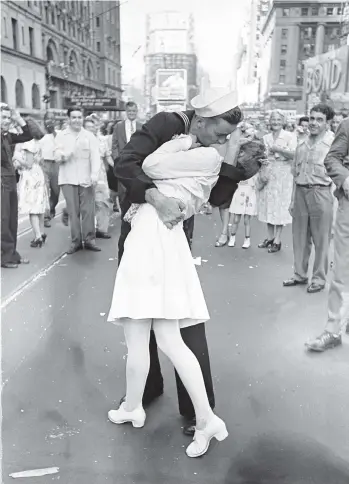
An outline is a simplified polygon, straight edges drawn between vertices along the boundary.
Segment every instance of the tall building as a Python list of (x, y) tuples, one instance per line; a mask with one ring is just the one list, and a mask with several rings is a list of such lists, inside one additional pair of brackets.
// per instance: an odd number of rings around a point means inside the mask
[(262, 27), (270, 7), (271, 0), (249, 0), (245, 5), (245, 21), (240, 33), (239, 44), (237, 51), (237, 57), (234, 61), (235, 65), (234, 68), (237, 72), (236, 77), (236, 85), (240, 104), (255, 103), (258, 101), (258, 61), (260, 57), (261, 39), (261, 33)]
[(43, 107), (42, 97), (46, 92), (45, 65), (42, 38), (42, 25), (39, 1), (31, 2), (17, 2), (7, 1), (1, 3), (1, 101), (16, 107), (24, 114), (30, 114), (34, 117), (40, 117), (40, 111)]
[(279, 108), (291, 111), (302, 112), (302, 97), (304, 77), (304, 62), (309, 58), (337, 48), (341, 43), (341, 28), (345, 2), (339, 2), (335, 0), (319, 1), (295, 0), (274, 0), (270, 8), (262, 30), (262, 39), (261, 54), (259, 62), (259, 96), (266, 109)]
[(163, 110), (176, 110), (185, 109), (189, 101), (197, 92), (197, 60), (194, 43), (194, 21), (192, 15), (186, 16), (182, 13), (170, 11), (147, 15), (146, 36), (145, 75), (145, 94), (148, 112), (154, 113)]
[(2, 1), (2, 31), (1, 48), (2, 52), (1, 67), (1, 96), (25, 114), (42, 116), (45, 109), (51, 109), (59, 116), (67, 106), (68, 100), (75, 96), (106, 97), (116, 98), (122, 110), (121, 95), (120, 35), (119, 1), (24, 1)]

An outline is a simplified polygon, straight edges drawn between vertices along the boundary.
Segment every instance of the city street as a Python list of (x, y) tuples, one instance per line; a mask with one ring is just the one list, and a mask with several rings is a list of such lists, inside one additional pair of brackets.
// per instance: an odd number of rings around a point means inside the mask
[(246, 484), (349, 484), (349, 336), (344, 336), (343, 347), (321, 354), (309, 354), (304, 351), (304, 341), (322, 332), (326, 321), (327, 293), (308, 295), (304, 287), (283, 288), (282, 280), (292, 275), (291, 227), (285, 229), (283, 250), (275, 255), (255, 247), (265, 236), (265, 228), (255, 220), (253, 226), (251, 250), (242, 250), (243, 234), (240, 226), (236, 248), (215, 248), (214, 243), (220, 229), (218, 213), (211, 216), (196, 216), (193, 256), (202, 258), (198, 268), (211, 316), (206, 326), (217, 401), (217, 412), (227, 423), (229, 438), (221, 443), (213, 442), (207, 455), (199, 459), (188, 459), (184, 448), (191, 442), (181, 431), (182, 421), (178, 415), (174, 375), (170, 363), (162, 357), (162, 365), (165, 382), (165, 394), (148, 409), (145, 428), (136, 430), (131, 425), (115, 426), (107, 420), (107, 411), (116, 406), (125, 389), (125, 362), (126, 350), (122, 330), (106, 322), (117, 264), (116, 258), (120, 219), (114, 217), (111, 229), (112, 239), (99, 241), (102, 253), (80, 252), (70, 256), (63, 255), (69, 244), (69, 229), (63, 226), (58, 215), (49, 230), (46, 246), (41, 249), (30, 249), (31, 233), (27, 232), (25, 219), (20, 224), (19, 252), (32, 261), (29, 265), (2, 272), (3, 483), (13, 482), (10, 473), (34, 469), (58, 467), (60, 473), (18, 481), (38, 484), (58, 481), (63, 484)]

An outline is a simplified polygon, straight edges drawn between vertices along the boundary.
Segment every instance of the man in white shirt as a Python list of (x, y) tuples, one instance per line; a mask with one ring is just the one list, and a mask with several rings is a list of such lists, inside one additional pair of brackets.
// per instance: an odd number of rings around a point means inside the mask
[(70, 221), (71, 233), (71, 246), (67, 253), (72, 254), (82, 249), (82, 242), (85, 249), (97, 252), (101, 250), (95, 243), (95, 211), (94, 188), (98, 180), (101, 163), (98, 140), (94, 135), (83, 128), (83, 114), (80, 108), (75, 107), (68, 109), (69, 126), (57, 134), (55, 141), (54, 159), (59, 165), (59, 176), (58, 183), (62, 188), (66, 203)]
[[(138, 108), (136, 103), (131, 101), (126, 104), (126, 120), (122, 121), (115, 125), (112, 138), (112, 157), (114, 161), (118, 158), (121, 152), (130, 140), (132, 135), (137, 131), (141, 131), (142, 125), (136, 120), (138, 113)], [(125, 189), (122, 184), (118, 181), (118, 195), (121, 204), (125, 193)]]
[[(53, 113), (47, 112), (44, 118), (44, 123), (47, 134), (40, 140), (40, 144), (44, 161), (43, 168), (45, 176), (47, 191), (49, 195), (49, 209), (45, 214), (45, 227), (51, 227), (51, 219), (55, 217), (56, 209), (59, 200), (60, 188), (58, 182), (58, 177), (59, 167), (54, 160), (54, 150), (56, 133), (55, 126), (55, 117)], [(67, 217), (66, 207), (63, 211), (64, 215)]]

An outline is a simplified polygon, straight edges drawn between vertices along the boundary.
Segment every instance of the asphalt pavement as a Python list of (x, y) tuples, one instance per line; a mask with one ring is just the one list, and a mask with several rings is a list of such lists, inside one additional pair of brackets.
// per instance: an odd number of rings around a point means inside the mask
[(71, 256), (63, 255), (69, 244), (69, 229), (57, 218), (48, 232), (47, 244), (41, 249), (30, 249), (31, 234), (20, 228), (19, 251), (32, 262), (15, 270), (2, 270), (2, 411), (3, 483), (12, 483), (11, 473), (41, 468), (59, 467), (59, 473), (40, 477), (18, 478), (18, 482), (45, 484), (57, 481), (63, 484), (322, 484), (349, 484), (349, 337), (345, 335), (343, 346), (322, 354), (308, 354), (303, 347), (306, 340), (321, 333), (326, 322), (327, 292), (309, 295), (304, 287), (282, 288), (282, 280), (292, 275), (292, 254), (290, 228), (285, 229), (282, 251), (273, 255), (256, 247), (264, 237), (265, 228), (255, 220), (252, 232), (252, 247), (248, 250), (241, 249), (243, 238), (241, 225), (236, 248), (215, 248), (214, 243), (221, 227), (217, 215), (196, 217), (193, 257), (201, 257), (201, 265), (197, 267), (212, 319), (206, 324), (217, 403), (216, 411), (226, 422), (230, 435), (226, 441), (212, 444), (204, 458), (190, 459), (185, 455), (185, 448), (191, 441), (180, 432), (183, 423), (178, 414), (173, 368), (166, 358), (161, 357), (166, 393), (148, 409), (146, 427), (136, 430), (131, 425), (116, 426), (107, 421), (107, 411), (116, 406), (125, 389), (125, 364), (126, 350), (122, 330), (106, 322), (117, 264), (117, 244), (120, 220), (114, 219), (111, 229), (112, 239), (97, 241), (103, 251), (99, 253), (79, 252)]

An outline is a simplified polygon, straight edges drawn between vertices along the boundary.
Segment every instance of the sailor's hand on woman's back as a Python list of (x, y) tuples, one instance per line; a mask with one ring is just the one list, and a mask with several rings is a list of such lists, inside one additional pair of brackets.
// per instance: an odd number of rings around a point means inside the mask
[(184, 219), (185, 213), (185, 204), (177, 198), (167, 197), (161, 193), (157, 188), (147, 189), (145, 197), (146, 202), (150, 204), (157, 210), (160, 220), (164, 223), (167, 228), (171, 229)]

